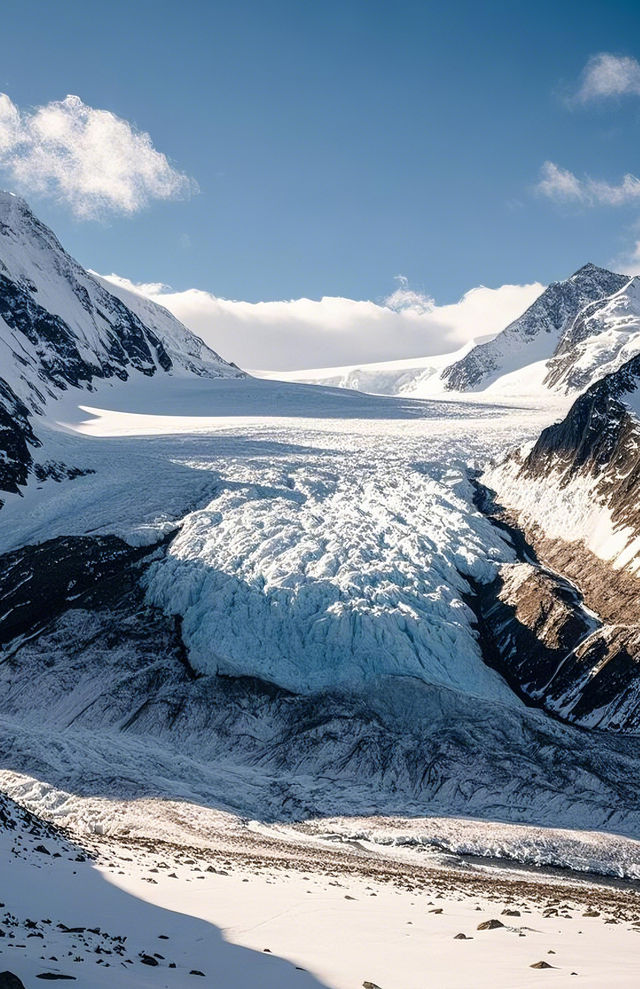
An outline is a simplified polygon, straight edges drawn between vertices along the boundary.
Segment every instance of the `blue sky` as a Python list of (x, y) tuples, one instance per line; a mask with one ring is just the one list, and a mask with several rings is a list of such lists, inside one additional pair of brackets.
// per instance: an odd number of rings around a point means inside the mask
[[(145, 133), (176, 169), (198, 182), (199, 192), (173, 199), (155, 198), (125, 216), (111, 209), (101, 220), (78, 218), (68, 205), (34, 187), (21, 190), (77, 258), (97, 271), (116, 271), (136, 281), (163, 281), (180, 290), (195, 286), (224, 297), (258, 300), (339, 295), (357, 299), (380, 299), (393, 290), (397, 273), (442, 303), (454, 301), (474, 285), (544, 282), (563, 277), (589, 259), (605, 265), (633, 253), (640, 203), (633, 190), (615, 205), (583, 183), (586, 176), (615, 185), (637, 170), (640, 94), (576, 100), (585, 65), (599, 51), (640, 58), (640, 3), (381, 2), (377, 0), (310, 3), (281, 0), (161, 3), (4, 2), (0, 88), (22, 113), (76, 93), (88, 107), (107, 109)], [(535, 191), (545, 160), (570, 171), (581, 185), (568, 195), (544, 195)], [(15, 188), (14, 176), (5, 169), (3, 184)]]

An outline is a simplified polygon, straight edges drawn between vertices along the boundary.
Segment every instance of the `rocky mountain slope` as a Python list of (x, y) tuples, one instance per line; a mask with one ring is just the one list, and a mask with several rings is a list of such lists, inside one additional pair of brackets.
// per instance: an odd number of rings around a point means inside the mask
[[(512, 575), (502, 574), (498, 595), (504, 607), (495, 609), (502, 621), (497, 648), (503, 664), (516, 669), (515, 676), (525, 693), (584, 725), (637, 731), (640, 726), (640, 496), (640, 355), (589, 387), (575, 402), (564, 420), (544, 430), (529, 452), (512, 455), (484, 475), (483, 481), (507, 510), (506, 517), (525, 530), (533, 548), (549, 566), (575, 582), (591, 612), (576, 626), (574, 614), (562, 616), (557, 607), (543, 604), (541, 595), (528, 589), (525, 576), (515, 588)], [(535, 670), (522, 668), (523, 649), (513, 647), (518, 630), (529, 636), (534, 654), (539, 649), (531, 634), (543, 611), (550, 620), (554, 659), (548, 667), (538, 662)], [(528, 599), (536, 614), (523, 621), (519, 615)]]
[(524, 313), (489, 342), (478, 345), (460, 360), (453, 363), (441, 374), (447, 389), (464, 392), (484, 389), (495, 379), (531, 364), (551, 358), (578, 315), (584, 307), (601, 301), (624, 287), (630, 279), (588, 263), (564, 281), (552, 283)]
[(37, 420), (69, 387), (95, 391), (98, 383), (160, 374), (229, 377), (243, 373), (223, 360), (162, 307), (129, 293), (125, 295), (89, 273), (66, 253), (51, 230), (38, 220), (23, 200), (13, 194), (1, 192), (0, 205), (0, 490), (16, 492), (34, 468), (33, 452), (39, 445)]
[(545, 383), (548, 387), (562, 390), (568, 393), (575, 393), (583, 390), (595, 380), (618, 369), (640, 351), (640, 278), (634, 277), (627, 282), (624, 287), (607, 298), (588, 305), (581, 311), (562, 337), (554, 355), (548, 363)]

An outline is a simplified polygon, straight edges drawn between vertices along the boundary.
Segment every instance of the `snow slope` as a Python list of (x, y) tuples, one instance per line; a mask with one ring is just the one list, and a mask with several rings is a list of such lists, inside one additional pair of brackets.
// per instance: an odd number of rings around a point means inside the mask
[(93, 391), (96, 381), (126, 380), (168, 374), (220, 378), (237, 376), (243, 372), (222, 360), (162, 307), (113, 287), (90, 275), (64, 251), (53, 233), (36, 218), (22, 199), (4, 191), (0, 195), (0, 451), (0, 490), (13, 491), (25, 484), (32, 469), (32, 451), (40, 444), (34, 418), (45, 414), (49, 405), (70, 387)]
[(624, 286), (629, 279), (588, 263), (566, 280), (554, 283), (547, 288), (522, 316), (509, 325), (491, 341), (474, 348), (466, 357), (447, 368), (443, 375), (449, 389), (456, 391), (481, 390), (500, 377), (551, 357), (567, 329), (583, 308), (590, 303), (603, 299)]
[[(45, 981), (72, 980), (86, 989), (100, 989), (104, 987), (182, 989), (202, 979), (203, 984), (250, 989), (257, 985), (270, 989), (309, 989), (322, 986), (318, 980), (283, 959), (227, 943), (219, 929), (199, 918), (197, 909), (185, 910), (183, 903), (165, 895), (163, 904), (155, 904), (147, 892), (149, 875), (132, 874), (129, 884), (116, 880), (107, 867), (98, 868), (87, 856), (84, 849), (30, 815), (0, 794), (0, 855), (3, 863), (2, 882), (0, 972), (9, 971), (21, 979), (26, 989)], [(121, 867), (133, 861), (127, 848), (115, 853)]]
[[(434, 393), (434, 387), (444, 369), (467, 354), (480, 341), (472, 340), (455, 352), (441, 355), (392, 361), (294, 371), (253, 371), (252, 373), (261, 378), (321, 385), (351, 389), (377, 394), (423, 397), (423, 391), (430, 398)], [(444, 386), (439, 390), (444, 391)]]

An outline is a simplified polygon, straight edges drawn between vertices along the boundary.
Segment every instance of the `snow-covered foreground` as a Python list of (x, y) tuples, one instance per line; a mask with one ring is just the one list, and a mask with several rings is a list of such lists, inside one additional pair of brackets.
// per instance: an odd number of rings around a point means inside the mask
[[(459, 863), (433, 850), (377, 845), (374, 835), (388, 833), (389, 823), (335, 820), (292, 827), (272, 827), (178, 804), (103, 802), (104, 834), (89, 824), (98, 807), (75, 802), (74, 843), (32, 828), (29, 821), (1, 834), (5, 939), (0, 947), (3, 963), (29, 986), (42, 973), (71, 976), (82, 986), (182, 987), (201, 983), (228, 989), (322, 986), (349, 989), (371, 984), (386, 989), (423, 989), (426, 984), (442, 989), (530, 987), (547, 978), (556, 985), (634, 987), (640, 958), (640, 897), (636, 888), (512, 867), (499, 869), (470, 860)], [(468, 834), (483, 827), (467, 822)], [(409, 822), (395, 821), (391, 827), (410, 827)]]

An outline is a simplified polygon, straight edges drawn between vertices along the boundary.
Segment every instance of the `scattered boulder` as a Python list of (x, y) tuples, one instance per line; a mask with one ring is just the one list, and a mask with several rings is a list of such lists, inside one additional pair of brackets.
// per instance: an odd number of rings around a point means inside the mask
[(141, 963), (153, 967), (159, 964), (156, 958), (150, 955), (146, 954), (142, 954), (140, 957)]
[(469, 940), (473, 938), (469, 937), (463, 933), (459, 933), (454, 936), (454, 939), (459, 940)]
[(36, 974), (36, 978), (43, 980), (53, 981), (64, 980), (76, 980), (75, 976), (60, 973), (47, 972), (43, 973)]
[(502, 928), (506, 925), (494, 918), (489, 920), (482, 922), (478, 925), (477, 930), (490, 930)]
[(529, 966), (534, 969), (550, 969), (554, 967), (547, 962), (543, 960), (532, 964)]
[(9, 971), (0, 972), (0, 989), (25, 989), (25, 987), (21, 980), (13, 973)]

